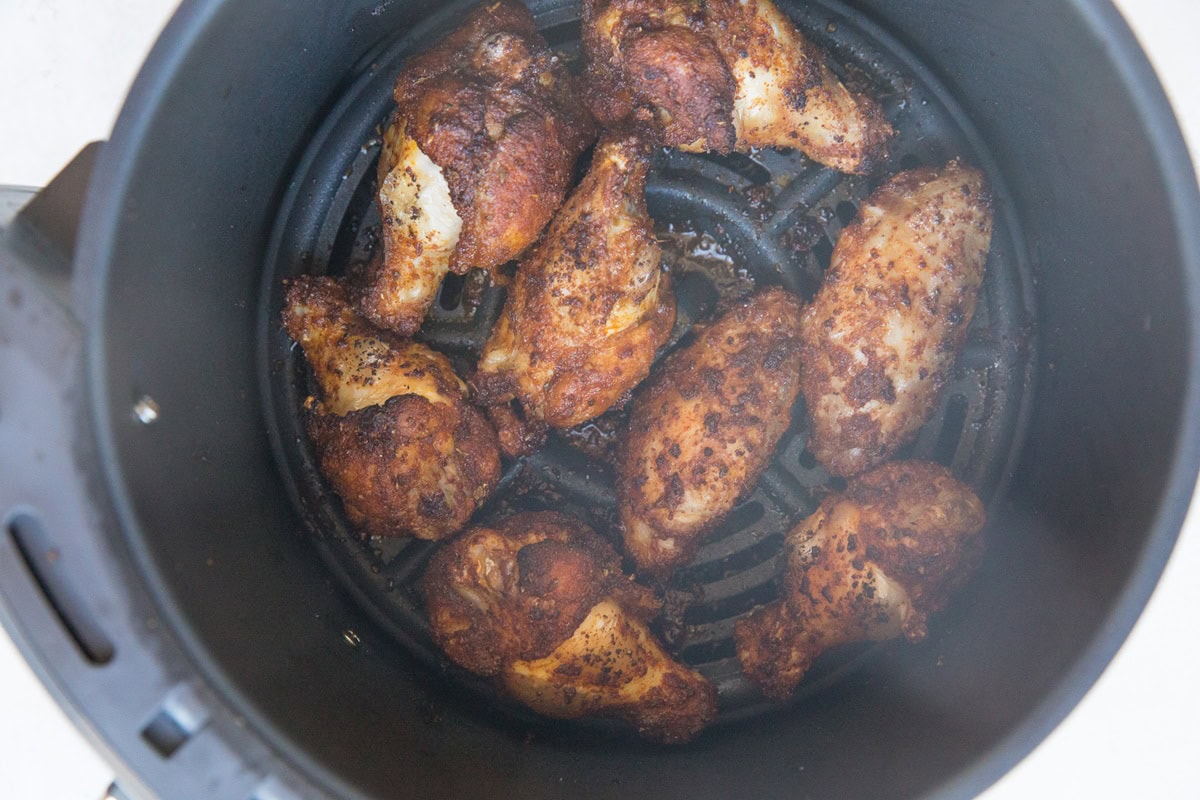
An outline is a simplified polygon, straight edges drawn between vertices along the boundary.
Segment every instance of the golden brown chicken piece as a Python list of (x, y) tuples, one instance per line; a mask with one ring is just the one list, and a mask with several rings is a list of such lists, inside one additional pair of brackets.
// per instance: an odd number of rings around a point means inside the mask
[(461, 529), (499, 479), (500, 467), (497, 436), (482, 413), (468, 402), (466, 385), (456, 376), (447, 358), (427, 347), (374, 328), (354, 313), (342, 285), (327, 277), (302, 276), (289, 282), (282, 319), (289, 335), (302, 346), (319, 388), (320, 399), (309, 398), (306, 427), (320, 463), (322, 473), (342, 500), (349, 520), (370, 534), (442, 539)]
[(647, 375), (657, 350), (667, 341), (675, 318), (675, 300), (644, 201), (648, 162), (647, 146), (633, 134), (607, 135), (597, 148), (590, 170), (552, 222), (544, 238), (520, 264), (502, 314), (482, 354), (475, 379), (482, 401), (496, 407), (518, 398), (524, 420), (500, 407), (494, 414), (506, 453), (519, 452), (539, 443), (538, 427), (568, 428), (594, 418), (614, 405)]
[(824, 63), (824, 56), (770, 0), (668, 0), (664, 4), (645, 0), (583, 0), (583, 43), (589, 60), (584, 92), (590, 109), (603, 125), (610, 126), (634, 117), (651, 122), (662, 132), (662, 144), (690, 151), (742, 151), (762, 147), (797, 148), (811, 158), (843, 172), (866, 173), (882, 158), (893, 132), (876, 101), (847, 89)]
[(365, 266), (363, 274), (353, 284), (353, 297), (358, 310), (375, 324), (406, 336), (412, 336), (417, 332), (435, 298), (460, 239), (463, 221), (455, 207), (443, 171), (405, 134), (406, 123), (396, 117), (385, 130), (378, 167), (379, 201), (383, 250)]
[(707, 327), (699, 328), (695, 341), (669, 355), (662, 366), (635, 399), (627, 433), (618, 455), (617, 497), (626, 551), (640, 568), (662, 575), (692, 560), (704, 535), (719, 525), (738, 501), (753, 489), (790, 424), (799, 389), (799, 299), (780, 288), (771, 288), (752, 295)]
[(954, 161), (941, 168), (920, 168), (898, 174), (873, 193), (861, 206), (858, 220), (842, 232), (820, 292), (805, 310), (802, 323), (803, 365), (802, 391), (806, 399), (810, 425), (809, 451), (832, 473), (848, 477), (883, 462), (913, 438), (935, 408), (967, 332), (983, 276), (992, 229), (989, 193), (980, 171)]
[(582, 37), (588, 65), (584, 81), (585, 101), (601, 125), (614, 126), (636, 117), (650, 123), (660, 131), (662, 145), (693, 151), (731, 152), (737, 138), (733, 116), (733, 98), (737, 88), (730, 70), (707, 30), (707, 16), (702, 2), (683, 0), (652, 2), (645, 0), (584, 0), (582, 7)]
[(605, 717), (626, 721), (648, 739), (669, 743), (691, 740), (716, 717), (716, 690), (707, 679), (672, 660), (650, 634), (645, 622), (659, 610), (652, 594), (622, 573), (618, 555), (604, 539), (578, 520), (556, 512), (520, 513), (492, 527), (476, 527), (435, 554), (423, 578), (423, 589), (433, 636), (452, 661), (478, 674), (493, 677), (514, 697), (544, 715), (560, 718)]
[(383, 257), (369, 265), (354, 297), (361, 313), (377, 324), (409, 336), (417, 330), (447, 270), (462, 274), (472, 268), (493, 269), (514, 258), (533, 243), (563, 200), (571, 180), (576, 159), (594, 138), (594, 124), (577, 98), (571, 74), (537, 31), (531, 13), (519, 2), (501, 0), (483, 3), (461, 25), (428, 51), (407, 61), (393, 88), (397, 108), (387, 128), (378, 167), (379, 197), (383, 232)]
[(851, 480), (844, 494), (828, 496), (815, 513), (791, 530), (786, 539), (787, 564), (780, 600), (758, 609), (735, 625), (737, 653), (745, 674), (770, 698), (782, 700), (791, 694), (817, 656), (831, 647), (848, 643), (883, 640), (902, 635), (914, 642), (924, 639), (928, 616), (944, 608), (950, 595), (969, 580), (982, 559), (985, 512), (977, 496), (939, 465), (921, 462), (892, 462)]

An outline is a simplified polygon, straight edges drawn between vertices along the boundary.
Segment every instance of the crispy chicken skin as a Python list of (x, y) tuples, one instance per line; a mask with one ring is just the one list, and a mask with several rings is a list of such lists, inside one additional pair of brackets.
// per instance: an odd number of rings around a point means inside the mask
[(710, 30), (715, 43), (732, 72), (737, 89), (734, 98), (734, 121), (738, 150), (762, 147), (795, 147), (816, 161), (843, 172), (865, 173), (871, 170), (883, 155), (893, 132), (875, 99), (847, 89), (826, 65), (823, 52), (806, 39), (770, 0), (707, 0)]
[(645, 622), (659, 610), (653, 595), (621, 572), (619, 556), (607, 542), (581, 521), (557, 512), (519, 513), (492, 527), (476, 527), (435, 553), (421, 583), (433, 636), (451, 660), (478, 674), (495, 678), (511, 695), (540, 713), (557, 718), (608, 717), (626, 721), (647, 738), (671, 744), (692, 739), (716, 717), (716, 691), (708, 680), (672, 660), (650, 634)]
[(761, 147), (797, 148), (816, 161), (843, 172), (866, 173), (879, 161), (893, 132), (875, 100), (847, 89), (824, 63), (824, 56), (770, 0), (670, 0), (662, 4), (643, 0), (583, 0), (583, 40), (588, 62), (584, 95), (595, 117), (606, 126), (635, 117), (654, 123), (662, 133), (662, 144), (690, 151), (739, 152)]
[(393, 89), (397, 107), (386, 131), (378, 168), (379, 202), (383, 226), (383, 257), (368, 268), (355, 296), (360, 311), (374, 323), (410, 336), (418, 328), (446, 271), (462, 274), (472, 268), (493, 269), (513, 259), (534, 242), (564, 198), (573, 175), (575, 161), (594, 138), (594, 123), (576, 96), (573, 78), (542, 38), (529, 11), (519, 2), (502, 0), (483, 3), (457, 28), (431, 49), (407, 61)]
[[(483, 403), (492, 405), (506, 453), (525, 451), (539, 443), (541, 427), (567, 428), (596, 417), (614, 405), (647, 375), (657, 350), (666, 342), (675, 319), (675, 300), (668, 274), (661, 269), (661, 255), (644, 202), (649, 148), (634, 134), (609, 134), (598, 146), (589, 172), (553, 220), (545, 236), (519, 266), (501, 316), (481, 356), (475, 380)], [(516, 397), (524, 419), (502, 406)]]
[(707, 31), (703, 3), (675, 0), (659, 3), (642, 0), (583, 0), (582, 38), (588, 61), (584, 84), (585, 100), (595, 117), (605, 126), (617, 125), (635, 117), (652, 122), (661, 134), (661, 145), (695, 151), (731, 152), (737, 137), (733, 125), (733, 99), (736, 88), (731, 72)]
[(739, 499), (751, 491), (771, 459), (778, 442), (791, 423), (792, 408), (799, 391), (799, 299), (780, 288), (773, 288), (758, 292), (697, 333), (695, 341), (669, 355), (635, 400), (618, 458), (617, 498), (626, 551), (640, 568), (661, 575), (691, 561), (704, 535), (720, 524)]
[(912, 440), (934, 409), (966, 335), (981, 284), (992, 230), (989, 193), (980, 171), (954, 161), (940, 168), (920, 168), (900, 173), (876, 190), (861, 206), (858, 220), (842, 232), (820, 292), (805, 310), (802, 321), (803, 363), (802, 391), (806, 399), (810, 426), (809, 451), (832, 473), (848, 477), (885, 461), (900, 447)]
[(836, 645), (888, 639), (901, 635), (914, 642), (924, 639), (928, 615), (944, 609), (950, 595), (969, 579), (982, 560), (985, 511), (976, 495), (939, 465), (921, 462), (892, 462), (851, 480), (844, 494), (828, 496), (816, 512), (790, 531), (786, 539), (787, 563), (781, 598), (739, 621), (735, 629), (736, 650), (744, 672), (771, 699), (787, 699), (819, 653)]
[(288, 334), (301, 345), (319, 387), (320, 400), (309, 398), (305, 425), (326, 479), (343, 501), (348, 520), (370, 534), (442, 539), (461, 529), (498, 481), (500, 469), (497, 435), (482, 413), (467, 401), (467, 386), (456, 376), (447, 358), (423, 345), (374, 328), (353, 311), (343, 286), (328, 277), (300, 276), (287, 285), (283, 321)]

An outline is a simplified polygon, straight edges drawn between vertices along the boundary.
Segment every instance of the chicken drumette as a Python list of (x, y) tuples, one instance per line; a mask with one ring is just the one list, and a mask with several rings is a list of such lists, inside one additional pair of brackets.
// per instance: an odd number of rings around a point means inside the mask
[[(589, 172), (553, 220), (544, 238), (519, 265), (503, 313), (484, 349), (475, 380), (482, 401), (491, 405), (505, 451), (516, 454), (538, 444), (546, 427), (567, 428), (596, 417), (615, 404), (647, 375), (658, 348), (666, 342), (675, 318), (675, 300), (644, 202), (648, 159), (647, 146), (634, 134), (606, 135), (597, 148)], [(520, 404), (520, 414), (505, 405), (515, 398)]]
[(377, 324), (409, 336), (418, 329), (447, 270), (462, 274), (473, 268), (494, 269), (517, 256), (534, 241), (562, 201), (572, 177), (575, 161), (594, 137), (594, 124), (576, 97), (572, 76), (539, 34), (529, 11), (520, 3), (504, 0), (486, 3), (467, 16), (463, 24), (428, 51), (407, 61), (393, 88), (397, 107), (385, 131), (378, 173), (384, 254), (369, 264), (356, 287), (355, 301), (362, 314)]
[(844, 494), (828, 496), (816, 512), (786, 535), (787, 562), (781, 598), (739, 621), (735, 629), (736, 650), (744, 672), (771, 699), (786, 699), (819, 654), (836, 645), (904, 636), (912, 642), (925, 638), (927, 616), (944, 608), (950, 594), (968, 581), (982, 559), (985, 511), (975, 494), (940, 465), (921, 462), (892, 462), (851, 480)]
[(803, 370), (801, 388), (807, 402), (810, 425), (809, 450), (832, 473), (848, 477), (883, 462), (915, 437), (935, 408), (966, 336), (982, 281), (992, 230), (989, 193), (981, 172), (954, 161), (940, 168), (924, 167), (900, 173), (877, 189), (862, 205), (858, 220), (842, 231), (822, 287), (802, 316)]
[(500, 469), (497, 436), (482, 412), (467, 402), (467, 387), (455, 374), (447, 358), (425, 346), (374, 328), (355, 314), (342, 286), (329, 277), (302, 276), (288, 283), (282, 320), (289, 335), (302, 346), (319, 388), (319, 399), (309, 398), (305, 423), (325, 478), (342, 499), (349, 521), (371, 534), (414, 536), (425, 539), (442, 539), (461, 529), (498, 480)]
[(780, 288), (760, 291), (705, 327), (699, 328), (694, 342), (670, 354), (633, 403), (628, 430), (619, 450), (617, 494), (626, 550), (639, 567), (662, 575), (692, 559), (704, 535), (720, 524), (739, 499), (754, 488), (792, 419), (792, 408), (799, 392), (799, 299)]
[(797, 148), (816, 161), (844, 172), (866, 173), (882, 155), (893, 132), (875, 100), (848, 89), (824, 63), (824, 57), (769, 0), (584, 0), (583, 7), (583, 40), (588, 59), (585, 91), (588, 105), (601, 124), (612, 125), (633, 117), (648, 120), (662, 132), (662, 144), (690, 151), (743, 151), (760, 147)]
[(618, 555), (604, 539), (578, 520), (552, 511), (513, 515), (493, 527), (476, 527), (436, 552), (423, 578), (423, 590), (433, 636), (452, 661), (478, 674), (495, 678), (512, 696), (544, 715), (561, 718), (608, 717), (626, 721), (647, 738), (671, 744), (692, 739), (716, 717), (716, 691), (707, 679), (672, 660), (650, 634), (645, 622), (658, 611), (654, 596), (622, 573)]

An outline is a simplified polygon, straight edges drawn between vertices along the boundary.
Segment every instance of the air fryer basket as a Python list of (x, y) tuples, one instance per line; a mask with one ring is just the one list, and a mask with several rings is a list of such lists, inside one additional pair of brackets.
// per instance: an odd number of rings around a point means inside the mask
[[(1010, 200), (978, 134), (935, 77), (898, 43), (860, 16), (837, 15), (815, 2), (796, 9), (795, 19), (806, 35), (836, 55), (845, 77), (881, 99), (897, 133), (886, 166), (867, 177), (845, 176), (793, 152), (766, 151), (726, 157), (660, 152), (648, 184), (647, 201), (672, 272), (680, 310), (671, 341), (683, 339), (693, 323), (755, 285), (779, 284), (807, 298), (818, 287), (840, 230), (856, 216), (856, 203), (892, 172), (918, 164), (940, 164), (955, 156), (989, 169), (997, 223), (982, 295), (967, 345), (935, 416), (903, 456), (939, 460), (989, 500), (1002, 489), (1019, 445), (1029, 391), (1034, 316), (1028, 265)], [(334, 185), (332, 193), (293, 192), (283, 203), (260, 294), (267, 419), (295, 505), (335, 570), (387, 629), (422, 662), (449, 669), (454, 679), (488, 695), (487, 685), (446, 664), (428, 635), (418, 584), (435, 544), (410, 539), (364, 538), (347, 525), (339, 503), (321, 478), (300, 417), (305, 398), (315, 391), (302, 357), (280, 326), (283, 277), (303, 272), (339, 274), (355, 270), (377, 253), (379, 237), (375, 173), (380, 128), (390, 111), (392, 81), (407, 56), (457, 23), (457, 8), (432, 13), (421, 28), (386, 45), (325, 118), (290, 185)], [(767, 475), (671, 584), (662, 631), (672, 652), (716, 682), (724, 721), (771, 709), (740, 673), (732, 637), (734, 622), (778, 595), (784, 533), (838, 486), (805, 449), (806, 425), (802, 403)], [(484, 522), (521, 510), (564, 509), (611, 536), (616, 532), (612, 448), (624, 417), (618, 410), (561, 436), (532, 456), (509, 463), (499, 489), (475, 519)], [(504, 292), (477, 275), (447, 280), (419, 337), (451, 356), (468, 376), (503, 306)], [(580, 71), (578, 7), (559, 4), (533, 5), (539, 27), (574, 71)], [(858, 647), (824, 658), (808, 676), (801, 695), (837, 685), (836, 677), (866, 653)]]
[[(986, 169), (995, 190), (999, 225), (980, 311), (950, 392), (912, 452), (948, 463), (989, 499), (988, 555), (979, 576), (936, 621), (925, 644), (864, 647), (826, 660), (792, 705), (765, 708), (729, 668), (729, 621), (769, 594), (779, 531), (810, 508), (829, 481), (805, 456), (803, 424), (795, 424), (761, 487), (674, 586), (683, 618), (665, 631), (675, 650), (719, 680), (724, 720), (687, 747), (653, 747), (609, 728), (542, 721), (509, 706), (431, 651), (411, 584), (426, 554), (422, 545), (363, 540), (348, 531), (316, 474), (294, 414), (306, 377), (275, 323), (282, 275), (347, 269), (369, 246), (374, 128), (387, 112), (387, 83), (406, 47), (429, 41), (466, 6), (421, 0), (300, 7), (277, 0), (186, 1), (154, 50), (92, 174), (72, 265), (23, 230), (52, 234), (49, 212), (75, 182), (65, 179), (15, 218), (11, 199), (0, 204), (1, 244), (28, 257), (28, 269), (1, 264), (0, 460), (6, 480), (0, 491), (0, 616), (48, 683), (120, 767), (127, 791), (176, 797), (288, 800), (299, 797), (965, 797), (984, 789), (1044, 737), (1095, 680), (1141, 611), (1180, 529), (1200, 460), (1200, 198), (1167, 103), (1123, 22), (1104, 0), (996, 0), (985, 5), (936, 0), (810, 0), (779, 3), (845, 66), (846, 78), (877, 91), (902, 133), (888, 170), (960, 155)], [(794, 156), (766, 153), (722, 159), (662, 154), (649, 197), (678, 278), (685, 321), (711, 309), (710, 275), (736, 265), (757, 281), (812, 292), (833, 239), (873, 180), (842, 178)], [(483, 516), (523, 503), (568, 505), (606, 525), (604, 465), (579, 450), (605, 432), (590, 429), (509, 470), (503, 495)], [(500, 298), (469, 284), (445, 290), (429, 339), (468, 361)], [(530, 4), (556, 46), (571, 46), (575, 3), (550, 0)]]

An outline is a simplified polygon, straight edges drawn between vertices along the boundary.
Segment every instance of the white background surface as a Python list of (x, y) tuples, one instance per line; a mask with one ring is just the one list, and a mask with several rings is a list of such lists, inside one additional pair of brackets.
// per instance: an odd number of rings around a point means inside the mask
[[(1151, 798), (1200, 798), (1200, 627), (1194, 622), (1200, 606), (1200, 505), (1195, 500), (1187, 525), (1151, 603), (1116, 659), (1076, 710), (1035, 752), (983, 796), (985, 800)], [(43, 185), (85, 142), (106, 137), (129, 84), (173, 6), (172, 0), (92, 0), (88, 2), (0, 0), (0, 184)], [(0, 631), (0, 795), (18, 800), (92, 800), (101, 794), (112, 774), (48, 697), (5, 635)], [(1200, 3), (1195, 0), (1117, 0), (1160, 74), (1189, 138), (1194, 159), (1200, 153)]]

